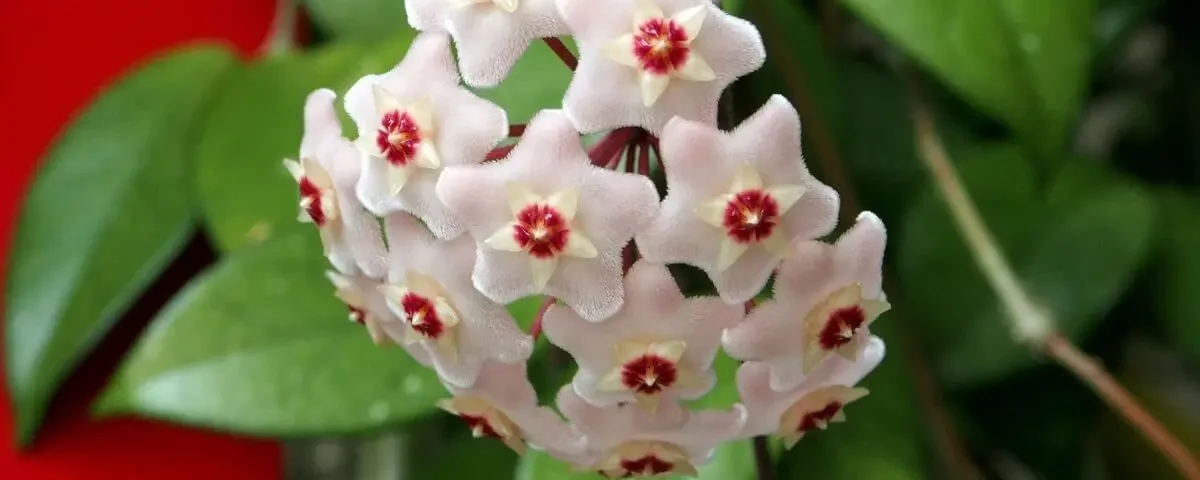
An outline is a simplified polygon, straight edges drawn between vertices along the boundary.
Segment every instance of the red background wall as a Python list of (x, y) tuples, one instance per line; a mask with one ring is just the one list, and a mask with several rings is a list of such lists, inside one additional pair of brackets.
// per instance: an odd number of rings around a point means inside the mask
[[(1, 0), (0, 9), (0, 82), (4, 151), (0, 166), (0, 248), (5, 262), (20, 201), (40, 158), (74, 113), (85, 107), (93, 96), (132, 65), (172, 46), (198, 40), (216, 40), (228, 43), (248, 57), (254, 55), (267, 32), (274, 9), (274, 0), (203, 0), (189, 1), (135, 0)], [(85, 415), (88, 403), (120, 355), (120, 345), (109, 345), (69, 380), (49, 414), (47, 425), (31, 449), (19, 453), (14, 446), (12, 409), (6, 394), (0, 390), (0, 478), (15, 480), (184, 480), (193, 479), (254, 480), (279, 478), (281, 467), (279, 448), (272, 442), (248, 440), (135, 419), (92, 421)]]

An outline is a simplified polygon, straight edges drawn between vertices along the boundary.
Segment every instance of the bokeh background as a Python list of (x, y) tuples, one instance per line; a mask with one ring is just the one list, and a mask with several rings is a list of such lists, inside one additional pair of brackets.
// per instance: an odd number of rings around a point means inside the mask
[[(211, 0), (194, 2), (7, 0), (0, 9), (6, 151), (0, 214), (6, 277), (6, 362), (31, 345), (46, 349), (36, 368), (6, 366), (5, 401), (0, 403), (0, 479), (450, 479), (565, 480), (579, 478), (536, 456), (520, 461), (495, 443), (470, 440), (456, 420), (432, 411), (437, 396), (400, 360), (381, 371), (356, 369), (385, 359), (353, 325), (346, 325), (324, 279), (312, 229), (294, 223), (294, 186), (279, 168), (279, 158), (295, 154), (303, 95), (319, 85), (343, 89), (359, 75), (384, 70), (399, 59), (409, 38), (401, 0), (305, 0), (300, 16), (279, 37), (277, 4), (270, 0)], [(729, 124), (751, 113), (772, 93), (784, 93), (801, 111), (806, 155), (815, 174), (855, 200), (844, 204), (877, 211), (889, 226), (888, 293), (896, 308), (878, 323), (890, 356), (866, 384), (874, 393), (848, 410), (850, 422), (804, 440), (776, 463), (782, 479), (1050, 478), (1055, 479), (1180, 478), (1167, 462), (1070, 372), (1012, 339), (1002, 310), (973, 263), (918, 156), (911, 117), (914, 84), (987, 224), (1035, 298), (1057, 318), (1063, 334), (1104, 365), (1195, 454), (1200, 445), (1200, 32), (1200, 7), (1192, 0), (739, 0), (723, 5), (758, 24), (768, 45), (768, 65), (733, 87), (723, 120)], [(197, 189), (196, 216), (179, 224), (186, 234), (148, 291), (120, 293), (138, 302), (110, 329), (97, 319), (106, 299), (75, 292), (78, 309), (48, 337), (29, 333), (38, 294), (29, 264), (71, 240), (13, 246), (21, 234), (88, 219), (89, 184), (58, 183), (63, 200), (32, 194), (28, 211), (55, 211), (53, 218), (18, 218), (36, 170), (58, 151), (73, 120), (86, 121), (90, 105), (125, 86), (121, 99), (147, 95), (146, 108), (162, 106), (162, 92), (124, 76), (203, 40), (230, 49), (230, 75), (196, 109), (165, 162), (189, 172), (182, 183)], [(543, 45), (535, 45), (513, 74), (519, 80), (487, 94), (519, 121), (552, 104), (570, 76)], [(239, 341), (289, 330), (300, 338), (333, 339), (310, 352), (290, 352), (189, 376), (147, 352), (157, 348), (180, 351), (180, 362), (235, 358)], [(749, 480), (754, 474), (748, 444), (719, 451), (720, 474), (702, 480)], [(543, 393), (557, 387), (568, 373), (544, 367), (547, 348), (535, 363)], [(125, 136), (112, 132), (93, 140), (97, 152), (121, 151)], [(159, 309), (188, 284), (196, 297), (165, 315)], [(727, 387), (701, 401), (718, 406), (737, 399)], [(287, 37), (296, 45), (290, 53), (270, 53), (271, 40)], [(537, 302), (511, 307), (527, 322)], [(251, 298), (268, 283), (281, 295)], [(307, 382), (306, 372), (346, 383)], [(76, 142), (66, 152), (89, 152), (93, 145)], [(164, 70), (187, 72), (193, 57)], [(39, 207), (82, 204), (78, 211)], [(695, 294), (707, 286), (685, 282)]]

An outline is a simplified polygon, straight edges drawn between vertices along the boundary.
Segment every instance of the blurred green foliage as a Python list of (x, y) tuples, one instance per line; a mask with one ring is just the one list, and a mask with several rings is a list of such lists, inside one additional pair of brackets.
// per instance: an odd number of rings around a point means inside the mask
[[(1057, 319), (1062, 332), (1120, 374), (1121, 381), (1195, 451), (1200, 445), (1200, 158), (1200, 35), (1194, 27), (1200, 6), (1184, 0), (843, 0), (742, 0), (721, 5), (759, 25), (769, 54), (765, 67), (735, 84), (727, 98), (737, 119), (746, 117), (773, 94), (785, 94), (801, 111), (808, 166), (827, 182), (843, 167), (861, 207), (879, 213), (890, 229), (888, 293), (898, 308), (881, 318), (876, 332), (888, 342), (889, 357), (864, 383), (873, 393), (847, 408), (848, 422), (809, 436), (785, 454), (775, 448), (778, 479), (961, 478), (948, 470), (941, 420), (959, 433), (970, 461), (991, 478), (1176, 478), (1169, 464), (1074, 377), (1013, 340), (1004, 312), (976, 266), (915, 150), (907, 81), (922, 82), (940, 134), (984, 220), (1033, 298)], [(211, 49), (176, 52), (134, 72), (106, 91), (57, 144), (25, 204), (9, 275), (6, 335), (8, 379), (16, 400), (21, 439), (31, 439), (54, 389), (183, 246), (195, 214), (222, 257), (162, 310), (95, 407), (100, 414), (134, 413), (240, 433), (286, 437), (399, 431), (409, 446), (394, 453), (408, 459), (405, 479), (502, 478), (545, 480), (594, 478), (533, 450), (519, 460), (498, 442), (471, 439), (456, 419), (434, 414), (433, 400), (446, 395), (434, 376), (396, 349), (377, 349), (345, 316), (322, 272), (316, 234), (295, 220), (295, 186), (279, 162), (298, 153), (304, 96), (320, 86), (342, 93), (358, 76), (385, 71), (401, 58), (412, 36), (399, 0), (304, 0), (321, 44), (237, 67), (229, 54)], [(557, 105), (571, 74), (545, 46), (535, 43), (502, 85), (476, 92), (506, 108), (513, 124)], [(705, 480), (749, 480), (755, 469), (748, 441), (723, 446), (700, 474)], [(574, 373), (543, 339), (530, 365), (531, 377), (545, 403)], [(733, 381), (737, 363), (723, 354), (715, 362), (721, 385), (693, 406), (724, 407), (738, 401)], [(528, 297), (509, 307), (527, 329), (542, 299)], [(709, 288), (702, 280), (685, 286), (690, 295)]]

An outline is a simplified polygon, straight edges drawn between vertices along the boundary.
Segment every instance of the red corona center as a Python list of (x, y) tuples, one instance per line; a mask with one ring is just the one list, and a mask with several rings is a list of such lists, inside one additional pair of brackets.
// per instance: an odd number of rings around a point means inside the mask
[(390, 164), (397, 166), (404, 166), (414, 158), (421, 141), (421, 137), (419, 127), (415, 120), (406, 112), (391, 111), (383, 115), (380, 126), (377, 132), (376, 145)]
[(649, 72), (661, 75), (665, 75), (682, 67), (690, 54), (689, 39), (685, 30), (671, 19), (659, 18), (649, 20), (641, 24), (634, 34), (633, 45), (634, 54), (643, 69)]
[(459, 414), (459, 416), (473, 432), (478, 431), (483, 436), (492, 438), (501, 439), (502, 437), (490, 424), (484, 416), (480, 415)]
[(545, 204), (531, 204), (519, 211), (516, 216), (516, 222), (513, 227), (513, 235), (517, 245), (532, 256), (539, 258), (551, 258), (561, 253), (566, 247), (570, 233), (570, 227), (565, 218), (554, 208)]
[(756, 243), (769, 237), (779, 222), (779, 205), (771, 195), (759, 189), (751, 189), (734, 194), (726, 206), (723, 223), (729, 236), (739, 243)]
[(797, 427), (797, 431), (801, 433), (807, 432), (819, 428), (819, 425), (828, 424), (831, 420), (842, 408), (844, 404), (836, 402), (831, 402), (822, 409), (808, 413), (801, 419), (800, 423)]
[(402, 298), (401, 303), (407, 323), (415, 330), (430, 339), (438, 339), (444, 331), (444, 325), (439, 318), (432, 302), (428, 299), (414, 293), (408, 293)]
[(353, 306), (347, 305), (348, 310), (350, 319), (356, 323), (361, 325), (365, 325), (366, 319), (366, 314), (365, 310)]
[(827, 322), (820, 332), (819, 341), (822, 348), (826, 350), (832, 350), (842, 346), (849, 342), (853, 336), (865, 321), (866, 317), (865, 313), (861, 306), (852, 305), (840, 308), (831, 313)]
[(301, 177), (298, 186), (300, 196), (302, 200), (307, 200), (308, 204), (305, 211), (312, 221), (319, 227), (324, 225), (326, 221), (326, 216), (321, 205), (321, 190), (307, 177)]
[(623, 385), (628, 389), (640, 394), (651, 395), (656, 394), (667, 388), (671, 387), (676, 381), (678, 373), (676, 365), (671, 361), (656, 355), (647, 354), (627, 362), (622, 368), (621, 372)]
[(625, 473), (620, 478), (627, 478), (635, 476), (649, 476), (670, 473), (674, 465), (653, 455), (647, 455), (643, 457), (635, 459), (622, 459), (620, 464)]

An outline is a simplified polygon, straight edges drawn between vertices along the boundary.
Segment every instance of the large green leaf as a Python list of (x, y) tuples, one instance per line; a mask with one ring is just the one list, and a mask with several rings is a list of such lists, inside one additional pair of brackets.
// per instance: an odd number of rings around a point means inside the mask
[(189, 181), (191, 136), (198, 112), (206, 105), (215, 84), (234, 64), (234, 58), (225, 50), (207, 47), (177, 52), (137, 69), (99, 96), (91, 106), (71, 124), (49, 153), (24, 203), (10, 261), (6, 295), (6, 360), (8, 384), (17, 411), (18, 437), (22, 444), (32, 439), (46, 405), (64, 376), (85, 356), (144, 288), (150, 284), (180, 249), (192, 231), (195, 208)]
[[(198, 191), (209, 235), (221, 250), (231, 251), (297, 230), (311, 230), (311, 226), (296, 222), (296, 185), (281, 164), (282, 158), (293, 158), (297, 155), (303, 126), (303, 104), (308, 93), (324, 86), (342, 92), (364, 75), (388, 70), (402, 58), (411, 38), (405, 37), (378, 45), (344, 44), (309, 54), (291, 54), (270, 58), (245, 70), (223, 90), (206, 122), (197, 151), (198, 163), (197, 175)], [(352, 132), (352, 125), (346, 120), (344, 126), (348, 134)]]
[(343, 39), (378, 40), (412, 28), (408, 26), (404, 0), (303, 0), (304, 4), (317, 24), (332, 35)]
[(1067, 130), (1075, 118), (1083, 97), (1091, 58), (1094, 0), (917, 0), (906, 2), (890, 0), (845, 0), (845, 3), (977, 107), (1004, 120), (1015, 130), (1045, 152), (1054, 152), (1065, 143)]
[[(699, 475), (695, 480), (750, 480), (755, 477), (753, 454), (750, 442), (747, 440), (727, 443), (717, 448), (713, 458), (710, 462), (697, 468)], [(573, 467), (542, 452), (530, 451), (523, 456), (516, 469), (515, 480), (605, 480), (604, 476), (594, 473), (578, 471)], [(692, 480), (692, 477), (674, 476), (659, 477), (665, 480)]]
[(435, 400), (447, 395), (432, 371), (420, 366), (399, 348), (376, 348), (361, 327), (345, 320), (345, 309), (332, 295), (332, 287), (321, 273), (327, 268), (315, 235), (293, 235), (233, 254), (182, 292), (161, 314), (125, 362), (95, 408), (102, 414), (133, 412), (152, 417), (246, 433), (266, 435), (300, 435), (353, 432), (403, 421), (433, 410)]
[(1156, 300), (1160, 319), (1167, 338), (1196, 365), (1200, 365), (1200, 304), (1195, 297), (1200, 290), (1200, 210), (1200, 198), (1177, 191), (1163, 191), (1157, 196), (1163, 220), (1159, 229), (1160, 241), (1157, 253), (1158, 284)]
[(900, 338), (901, 329), (910, 328), (906, 323), (909, 316), (900, 317), (900, 311), (891, 311), (873, 326), (873, 333), (882, 337), (887, 344), (887, 357), (860, 385), (872, 393), (846, 407), (847, 421), (818, 432), (807, 435), (782, 457), (779, 479), (862, 480), (918, 480), (928, 478), (925, 469), (926, 424), (921, 416), (911, 373), (905, 369), (906, 346)]
[[(1136, 185), (1095, 171), (1097, 167), (1075, 160), (1057, 176), (1046, 195), (1035, 192), (1030, 165), (1015, 147), (990, 147), (969, 156), (959, 171), (983, 218), (1033, 299), (1052, 313), (1062, 331), (1075, 338), (1086, 334), (1117, 300), (1147, 256), (1151, 244), (1154, 207), (1147, 194)], [(906, 296), (934, 349), (942, 378), (953, 386), (993, 380), (1037, 362), (1026, 347), (1012, 341), (1008, 320), (982, 276), (936, 190), (932, 189), (913, 206), (900, 241), (900, 273)]]

